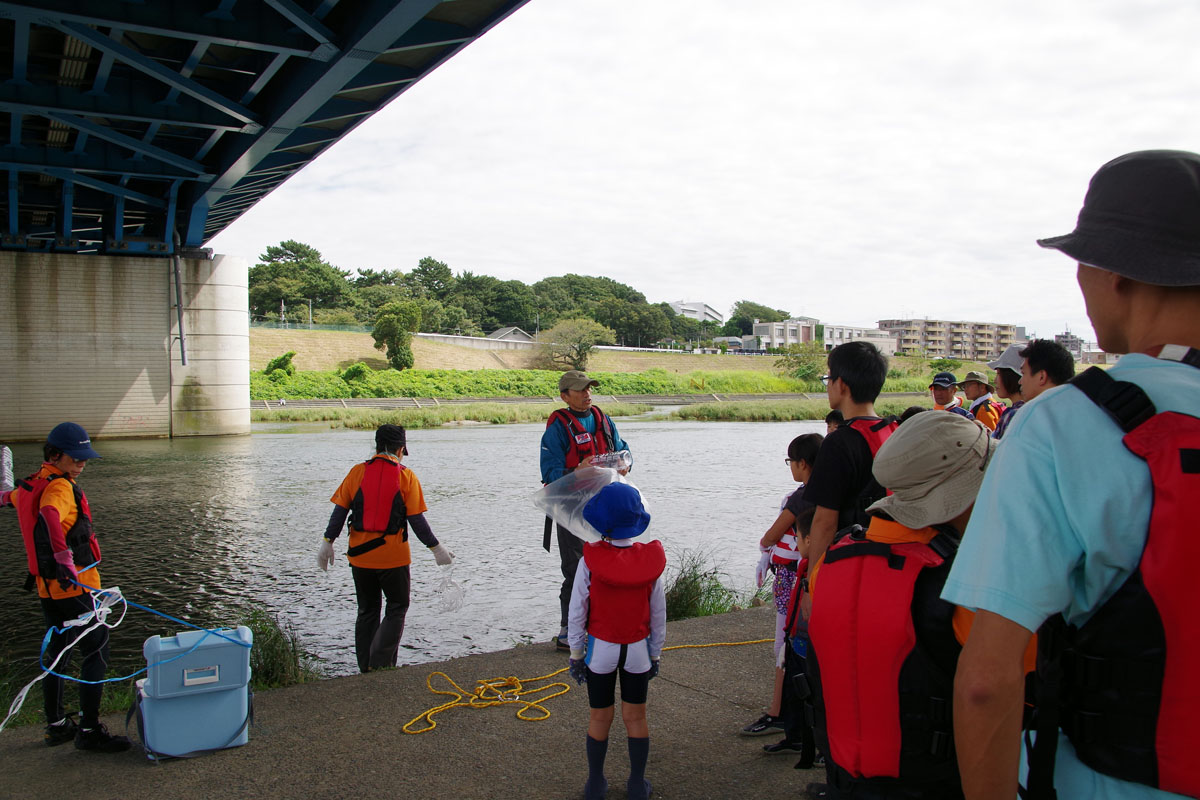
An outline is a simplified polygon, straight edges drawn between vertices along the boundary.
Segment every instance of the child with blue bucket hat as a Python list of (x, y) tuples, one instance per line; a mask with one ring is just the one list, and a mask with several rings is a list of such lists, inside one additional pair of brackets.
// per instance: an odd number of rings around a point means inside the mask
[(625, 482), (613, 482), (602, 489), (584, 506), (583, 517), (603, 538), (586, 544), (575, 578), (569, 611), (570, 674), (581, 684), (587, 682), (590, 711), (586, 745), (590, 773), (583, 792), (587, 800), (605, 797), (608, 785), (603, 772), (610, 728), (614, 717), (616, 682), (620, 679), (623, 719), (627, 733), (630, 767), (626, 794), (635, 800), (650, 797), (651, 785), (644, 775), (649, 749), (646, 704), (649, 680), (656, 675), (665, 638), (666, 602), (661, 577), (667, 563), (661, 541), (634, 542), (648, 527), (650, 519), (638, 490)]

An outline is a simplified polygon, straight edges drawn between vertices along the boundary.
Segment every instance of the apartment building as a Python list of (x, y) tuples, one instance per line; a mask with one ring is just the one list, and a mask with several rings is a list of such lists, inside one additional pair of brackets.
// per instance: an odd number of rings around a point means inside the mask
[(906, 353), (924, 353), (931, 357), (949, 357), (964, 360), (983, 361), (997, 358), (1015, 339), (1016, 325), (973, 321), (922, 319), (891, 319), (879, 321), (879, 327), (895, 336), (897, 352)]
[(756, 319), (752, 326), (752, 335), (758, 337), (763, 349), (781, 349), (791, 345), (814, 341), (816, 328), (819, 322), (816, 318), (799, 317), (777, 322), (761, 322)]
[(1066, 330), (1064, 333), (1054, 335), (1054, 341), (1064, 346), (1072, 354), (1076, 361), (1082, 360), (1085, 347), (1084, 341), (1078, 336)]
[(853, 341), (867, 341), (873, 344), (885, 355), (889, 356), (894, 355), (897, 349), (896, 337), (886, 330), (857, 326), (848, 326), (823, 324), (823, 334), (825, 349), (828, 351), (841, 344)]
[(722, 314), (712, 307), (702, 302), (686, 302), (681, 300), (672, 302), (668, 304), (676, 314), (703, 322), (712, 322), (719, 326), (724, 324), (724, 318)]

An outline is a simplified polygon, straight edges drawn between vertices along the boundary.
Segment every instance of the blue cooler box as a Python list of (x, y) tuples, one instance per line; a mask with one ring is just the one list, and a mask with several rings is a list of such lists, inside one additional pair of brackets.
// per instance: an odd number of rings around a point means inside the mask
[(252, 631), (241, 625), (235, 630), (220, 630), (222, 636), (199, 630), (183, 632), (173, 637), (153, 636), (146, 640), (143, 651), (148, 664), (147, 677), (137, 682), (140, 730), (143, 745), (150, 757), (177, 757), (246, 744), (248, 740), (250, 713), (249, 683)]

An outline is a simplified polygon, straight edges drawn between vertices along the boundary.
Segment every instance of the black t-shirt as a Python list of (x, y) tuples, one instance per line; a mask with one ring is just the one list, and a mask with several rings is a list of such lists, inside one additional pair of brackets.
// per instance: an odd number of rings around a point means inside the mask
[(819, 450), (811, 475), (804, 492), (804, 499), (818, 506), (839, 510), (838, 529), (859, 521), (860, 497), (869, 483), (875, 483), (871, 471), (873, 460), (870, 448), (862, 434), (845, 423), (826, 437)]

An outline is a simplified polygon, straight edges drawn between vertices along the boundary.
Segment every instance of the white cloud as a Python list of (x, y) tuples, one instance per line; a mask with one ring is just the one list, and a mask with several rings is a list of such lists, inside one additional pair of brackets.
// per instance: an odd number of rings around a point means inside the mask
[(426, 254), (467, 270), (530, 282), (568, 272), (606, 275), (642, 290), (650, 300), (699, 299), (724, 310), (743, 297), (841, 324), (910, 315), (983, 319), (1024, 324), (1047, 336), (1066, 326), (1091, 335), (1067, 258), (1035, 247), (1034, 238), (1070, 231), (1090, 175), (1105, 160), (1131, 150), (1156, 147), (1197, 149), (1200, 7), (1184, 0), (1073, 0), (984, 4), (945, 0), (901, 4), (877, 0), (819, 4), (796, 0), (603, 2), (534, 0), (307, 167), (209, 243), (217, 250), (251, 257), (283, 239), (304, 240), (341, 268), (411, 268)]

